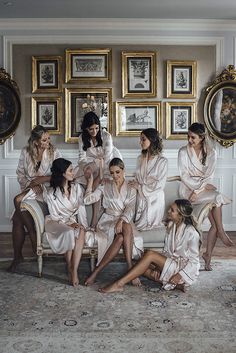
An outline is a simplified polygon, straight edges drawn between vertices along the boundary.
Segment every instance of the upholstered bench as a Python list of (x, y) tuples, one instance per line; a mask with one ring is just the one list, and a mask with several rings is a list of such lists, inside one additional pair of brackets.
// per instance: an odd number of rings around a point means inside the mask
[[(53, 252), (50, 247), (47, 241), (45, 233), (44, 222), (45, 217), (48, 213), (47, 204), (39, 202), (35, 200), (26, 200), (22, 202), (21, 207), (22, 211), (27, 211), (31, 214), (34, 219), (37, 237), (37, 245), (38, 267), (38, 273), (40, 278), (42, 274), (43, 256), (53, 254)], [(149, 231), (145, 231), (141, 232), (144, 242), (144, 249), (158, 249), (163, 248), (164, 245), (165, 229), (164, 225), (157, 228)], [(179, 177), (175, 176), (176, 177), (169, 177), (166, 184), (165, 191), (166, 211), (168, 210), (169, 206), (174, 200), (179, 198), (178, 192), (179, 186)], [(200, 205), (194, 206), (194, 215), (200, 229), (201, 229), (202, 223), (205, 217), (207, 217), (208, 213), (212, 206), (210, 203), (206, 203)], [(90, 256), (91, 266), (91, 270), (94, 270), (97, 253), (97, 247), (95, 246), (91, 247), (85, 246), (82, 253)], [(89, 219), (91, 211), (91, 206), (86, 207)]]

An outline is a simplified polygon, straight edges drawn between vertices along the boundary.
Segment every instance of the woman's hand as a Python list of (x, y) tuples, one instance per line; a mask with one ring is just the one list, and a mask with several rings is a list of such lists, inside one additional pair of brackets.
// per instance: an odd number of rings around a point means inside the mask
[(212, 190), (210, 191), (215, 190), (216, 190), (216, 187), (214, 185), (210, 184), (206, 184), (205, 189), (208, 190)]
[(78, 229), (78, 228), (82, 230), (84, 230), (84, 228), (82, 224), (77, 223), (74, 223), (70, 224), (70, 228), (71, 227), (74, 229)]
[(121, 219), (120, 218), (116, 224), (115, 228), (116, 234), (122, 233), (122, 230), (123, 220)]
[(174, 275), (169, 279), (169, 283), (176, 285), (180, 283), (179, 282), (182, 280), (182, 276), (178, 273)]
[(38, 176), (36, 177), (30, 182), (29, 187), (32, 188), (37, 185), (44, 184), (42, 183), (49, 182), (50, 180), (50, 176)]
[(138, 190), (139, 186), (139, 183), (135, 180), (130, 180), (128, 183), (131, 187), (137, 190)]
[(193, 191), (189, 197), (189, 201), (192, 202), (196, 201), (197, 197), (197, 194)]

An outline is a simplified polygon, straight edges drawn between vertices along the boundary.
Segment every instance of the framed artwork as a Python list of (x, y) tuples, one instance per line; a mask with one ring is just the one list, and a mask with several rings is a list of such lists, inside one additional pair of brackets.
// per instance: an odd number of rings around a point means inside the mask
[(16, 129), (20, 121), (21, 115), (21, 106), (18, 87), (15, 81), (12, 80), (10, 75), (2, 68), (0, 68), (0, 144), (2, 144), (9, 138), (14, 135)]
[(197, 65), (196, 61), (167, 61), (167, 98), (196, 98), (196, 87), (197, 69)]
[(116, 135), (121, 136), (139, 136), (142, 130), (148, 128), (154, 128), (161, 132), (161, 102), (150, 102), (130, 102), (118, 101), (116, 104)]
[(166, 139), (179, 140), (186, 139), (188, 133), (188, 129), (191, 124), (196, 121), (196, 103), (192, 102), (166, 102)]
[(32, 110), (32, 127), (39, 124), (43, 126), (47, 129), (50, 134), (61, 134), (62, 122), (62, 104), (61, 97), (33, 97), (31, 102)]
[(112, 92), (111, 88), (66, 88), (65, 91), (65, 98), (66, 108), (65, 112), (66, 116), (66, 131), (65, 142), (72, 143), (78, 143), (78, 137), (81, 132), (81, 126), (84, 115), (88, 112), (91, 111), (95, 112), (100, 119), (101, 127), (111, 131), (112, 109)]
[(111, 49), (82, 49), (74, 50), (66, 49), (66, 82), (81, 81), (86, 81), (100, 82), (111, 81), (112, 72), (111, 59)]
[(143, 97), (141, 98), (150, 97), (156, 97), (156, 52), (128, 52), (122, 51), (122, 97)]
[(62, 58), (61, 56), (32, 56), (32, 92), (34, 93), (57, 92), (61, 92), (62, 86), (61, 70)]

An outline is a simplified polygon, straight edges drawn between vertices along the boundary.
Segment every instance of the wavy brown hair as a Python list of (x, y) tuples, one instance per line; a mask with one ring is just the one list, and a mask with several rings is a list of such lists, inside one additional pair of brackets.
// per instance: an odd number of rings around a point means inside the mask
[(206, 142), (206, 136), (205, 127), (202, 123), (198, 123), (196, 122), (191, 125), (188, 130), (197, 135), (202, 139), (201, 144), (202, 158), (201, 162), (205, 167), (207, 155)]
[(146, 138), (150, 141), (150, 145), (148, 149), (148, 150), (142, 150), (142, 154), (145, 155), (149, 152), (147, 151), (149, 151), (152, 156), (161, 154), (163, 147), (162, 139), (159, 133), (156, 129), (152, 128), (147, 128), (142, 131), (141, 134), (145, 135)]

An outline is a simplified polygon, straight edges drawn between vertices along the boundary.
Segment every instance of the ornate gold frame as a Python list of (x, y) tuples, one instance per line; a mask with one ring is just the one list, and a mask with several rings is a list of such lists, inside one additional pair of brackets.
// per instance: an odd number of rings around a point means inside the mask
[[(222, 71), (222, 73), (218, 75), (211, 85), (206, 88), (206, 95), (204, 105), (204, 120), (210, 136), (218, 142), (224, 147), (229, 147), (233, 145), (236, 141), (236, 130), (231, 133), (227, 133), (217, 130), (213, 123), (213, 118), (211, 114), (211, 110), (214, 99), (218, 92), (223, 91), (223, 89), (230, 90), (236, 90), (236, 71), (234, 65), (230, 65)], [(236, 105), (236, 102), (232, 105)], [(235, 97), (236, 93), (235, 91)]]
[(96, 96), (96, 94), (106, 94), (108, 101), (108, 118), (107, 129), (110, 133), (111, 132), (112, 126), (112, 89), (110, 88), (66, 88), (65, 91), (65, 142), (70, 143), (78, 143), (78, 136), (72, 136), (72, 126), (73, 128), (72, 117), (75, 121), (75, 112), (72, 112), (73, 105), (72, 102), (72, 98), (77, 96), (78, 98), (82, 94), (88, 95), (97, 97)]
[[(156, 87), (157, 83), (157, 78), (156, 74), (157, 70), (156, 59), (156, 52), (142, 51), (143, 52), (136, 51), (138, 52), (131, 52), (123, 51), (122, 54), (122, 97), (132, 97), (139, 98), (137, 97), (143, 98), (156, 97), (157, 93)], [(128, 60), (131, 58), (136, 59), (140, 58), (146, 59), (150, 59), (150, 92), (144, 90), (142, 91), (137, 90), (137, 92), (130, 92), (129, 89), (129, 79)]]
[(122, 123), (121, 108), (132, 107), (141, 107), (145, 108), (152, 107), (156, 107), (157, 109), (155, 120), (156, 124), (155, 128), (161, 133), (162, 133), (162, 123), (161, 118), (162, 106), (160, 101), (144, 101), (140, 102), (140, 101), (136, 102), (134, 101), (130, 102), (118, 101), (116, 103), (116, 135), (119, 136), (139, 136), (142, 130), (149, 127), (148, 124), (143, 126), (142, 128), (138, 130), (128, 131), (122, 129)]
[(165, 106), (166, 112), (165, 131), (166, 131), (165, 135), (166, 139), (171, 140), (182, 140), (187, 138), (187, 132), (185, 133), (174, 133), (172, 129), (172, 107), (189, 107), (191, 110), (191, 121), (190, 119), (188, 128), (193, 122), (196, 122), (196, 103), (194, 102), (181, 102), (177, 101), (179, 102), (166, 102)]
[[(197, 62), (195, 61), (176, 61), (168, 60), (167, 63), (167, 98), (177, 98), (181, 99), (190, 98), (196, 98), (197, 86)], [(185, 92), (181, 93), (181, 91), (177, 92), (175, 92), (173, 86), (174, 84), (173, 69), (178, 67), (181, 68), (185, 69), (189, 69), (189, 70), (191, 74), (191, 81), (189, 93)]]
[[(66, 49), (66, 83), (71, 82), (85, 81), (85, 82), (89, 81), (90, 82), (108, 82), (112, 80), (112, 50), (109, 48), (100, 48), (90, 49), (84, 48), (86, 49)], [(94, 56), (104, 56), (106, 64), (105, 69), (106, 73), (105, 77), (88, 76), (86, 77), (73, 77), (72, 70), (72, 58), (74, 55), (83, 56), (83, 55)]]
[(48, 103), (48, 104), (52, 103), (56, 103), (57, 115), (57, 123), (55, 127), (55, 129), (49, 127), (45, 125), (43, 125), (48, 131), (51, 135), (57, 135), (62, 134), (62, 98), (60, 97), (32, 97), (31, 100), (31, 104), (32, 124), (32, 128), (36, 125), (40, 124), (41, 125), (38, 118), (38, 104), (42, 102), (43, 103)]
[[(62, 76), (61, 71), (62, 61), (62, 57), (60, 56), (32, 56), (32, 93), (38, 93), (61, 92), (62, 90)], [(55, 64), (55, 85), (47, 87), (45, 84), (45, 87), (40, 86), (39, 81), (39, 70), (38, 65), (43, 62), (53, 64)]]

